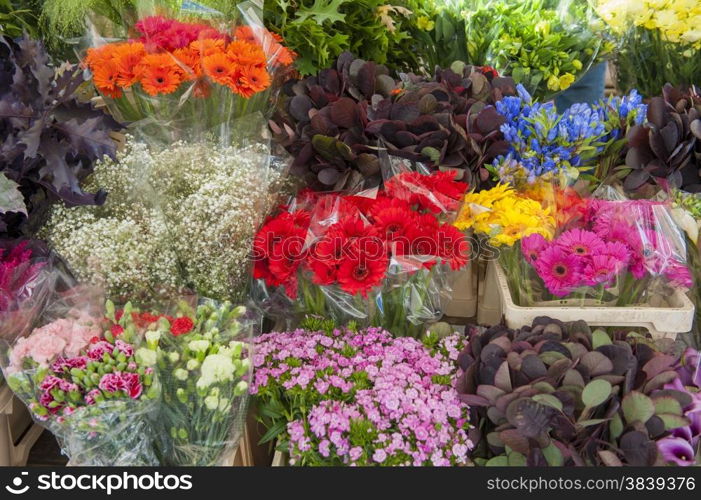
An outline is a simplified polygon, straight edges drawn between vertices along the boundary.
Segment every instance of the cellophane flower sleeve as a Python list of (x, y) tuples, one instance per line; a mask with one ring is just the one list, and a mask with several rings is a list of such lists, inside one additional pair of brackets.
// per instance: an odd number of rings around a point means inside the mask
[(329, 317), (340, 323), (353, 321), (361, 325), (383, 326), (397, 335), (421, 336), (426, 324), (440, 319), (442, 301), (448, 289), (445, 278), (445, 268), (459, 269), (467, 263), (469, 246), (465, 237), (447, 221), (446, 205), (455, 212), (468, 185), (453, 180), (452, 172), (426, 174), (408, 169), (394, 170), (389, 166), (384, 186), (356, 193), (302, 193), (291, 203), (266, 221), (254, 240), (254, 259), (255, 297), (266, 313), (289, 319), (291, 313)]
[(266, 116), (272, 111), (277, 91), (295, 55), (283, 46), (280, 38), (263, 27), (261, 10), (252, 1), (239, 4), (240, 14), (235, 22), (214, 9), (191, 2), (139, 1), (133, 3), (122, 16), (123, 22), (118, 26), (95, 16), (89, 24), (83, 63), (92, 75), (93, 83), (113, 115), (130, 126), (132, 133), (151, 142), (168, 144), (176, 140), (212, 137), (226, 144), (247, 124), (246, 116), (257, 112)]
[(151, 425), (157, 410), (159, 386), (153, 369), (135, 354), (141, 341), (141, 333), (132, 328), (123, 328), (123, 319), (117, 319), (112, 302), (105, 302), (103, 291), (85, 286), (71, 286), (70, 281), (58, 276), (50, 281), (51, 295), (44, 305), (39, 320), (32, 325), (19, 324), (15, 338), (2, 338), (2, 370), (9, 386), (28, 407), (34, 419), (53, 433), (71, 465), (102, 466), (148, 466), (159, 465), (153, 444), (154, 432)]
[(142, 351), (141, 355), (154, 361), (162, 389), (157, 421), (157, 448), (161, 464), (173, 466), (210, 466), (231, 464), (231, 458), (241, 438), (247, 410), (248, 390), (252, 369), (250, 358), (252, 337), (259, 332), (260, 320), (253, 310), (227, 302), (218, 302), (194, 297), (189, 300), (180, 300), (168, 315), (158, 315), (156, 310), (141, 317), (140, 321), (152, 321), (148, 334), (153, 342), (150, 351)]
[(562, 204), (562, 196), (556, 210), (557, 229), (550, 240), (539, 234), (529, 235), (520, 240), (519, 245), (503, 262), (506, 268), (519, 269), (517, 274), (507, 271), (512, 276), (511, 289), (519, 305), (650, 306), (657, 307), (674, 306), (674, 293), (688, 291), (693, 285), (692, 274), (687, 263), (686, 241), (683, 232), (675, 222), (670, 203), (646, 200), (627, 200), (610, 189), (598, 191), (593, 198), (581, 198), (575, 203)]

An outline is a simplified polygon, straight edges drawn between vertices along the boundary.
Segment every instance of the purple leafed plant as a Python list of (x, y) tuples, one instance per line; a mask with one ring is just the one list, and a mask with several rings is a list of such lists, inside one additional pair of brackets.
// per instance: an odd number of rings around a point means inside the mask
[(319, 75), (288, 83), (285, 88), (286, 99), (280, 111), (270, 123), (275, 139), (294, 156), (292, 171), (316, 189), (370, 187), (379, 184), (382, 178), (377, 150), (385, 147), (391, 154), (422, 163), (431, 169), (454, 168), (464, 171), (461, 179), (474, 186), (489, 177), (483, 166), (497, 156), (505, 153), (508, 147), (499, 128), (505, 119), (491, 106), (505, 95), (516, 94), (515, 83), (509, 78), (489, 78), (479, 69), (471, 66), (457, 67), (461, 72), (437, 69), (433, 79), (403, 74), (401, 80), (394, 80), (384, 66), (354, 58), (345, 52), (338, 60), (335, 68), (322, 70)]
[(76, 98), (75, 93), (84, 80), (83, 71), (77, 66), (65, 64), (57, 70), (50, 64), (47, 53), (40, 42), (25, 38), (14, 40), (3, 36), (0, 40), (0, 232), (12, 236), (33, 231), (38, 227), (50, 202), (61, 201), (69, 205), (102, 204), (105, 198), (106, 192), (84, 193), (79, 182), (92, 172), (94, 162), (105, 155), (114, 156), (116, 144), (108, 135), (122, 127), (111, 117)]
[(628, 465), (641, 466), (669, 463), (694, 463), (698, 444), (698, 388), (686, 385), (683, 367), (698, 366), (698, 353), (681, 357), (664, 353), (655, 348), (653, 343), (639, 336), (612, 340), (604, 330), (591, 331), (584, 321), (566, 325), (556, 320), (541, 316), (530, 326), (514, 331), (502, 326), (493, 327), (481, 333), (473, 329), (468, 345), (457, 359), (464, 372), (457, 385), (460, 398), (471, 406), (476, 445), (472, 459), (477, 463), (492, 465)]
[(701, 192), (701, 90), (695, 87), (684, 93), (668, 84), (664, 87), (662, 96), (652, 98), (647, 109), (647, 123), (632, 127), (628, 133), (629, 148), (626, 157), (625, 162), (630, 171), (623, 183), (627, 190), (638, 190), (647, 184), (662, 183), (664, 187), (670, 186), (693, 192)]

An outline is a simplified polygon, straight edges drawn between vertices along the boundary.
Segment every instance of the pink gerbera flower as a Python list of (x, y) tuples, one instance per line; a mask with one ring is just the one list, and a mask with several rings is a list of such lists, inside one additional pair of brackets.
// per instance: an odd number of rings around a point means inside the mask
[(643, 265), (647, 271), (654, 275), (659, 275), (666, 271), (666, 268), (675, 262), (672, 244), (663, 234), (655, 230), (644, 230), (640, 232), (642, 258), (644, 261)]
[(605, 255), (614, 260), (620, 263), (620, 270), (626, 267), (630, 261), (631, 257), (631, 252), (629, 247), (619, 241), (605, 242), (605, 247), (602, 249), (601, 254)]
[(522, 253), (526, 259), (531, 265), (535, 265), (538, 255), (549, 246), (548, 241), (540, 234), (535, 233), (521, 239), (521, 247)]
[(580, 229), (572, 229), (561, 234), (555, 241), (556, 245), (566, 251), (580, 257), (587, 257), (601, 252), (605, 245), (603, 240), (595, 233), (591, 231)]
[(676, 261), (675, 261), (665, 269), (665, 276), (669, 281), (672, 286), (689, 289), (693, 286), (693, 279), (688, 267)]
[(582, 272), (585, 283), (589, 286), (596, 286), (602, 284), (607, 288), (615, 284), (615, 278), (622, 269), (621, 262), (614, 259), (607, 255), (594, 255), (584, 267)]
[(552, 294), (561, 297), (568, 295), (574, 289), (580, 284), (581, 276), (581, 259), (574, 255), (568, 253), (559, 246), (551, 246), (540, 254), (535, 266), (539, 275), (544, 281), (545, 285)]

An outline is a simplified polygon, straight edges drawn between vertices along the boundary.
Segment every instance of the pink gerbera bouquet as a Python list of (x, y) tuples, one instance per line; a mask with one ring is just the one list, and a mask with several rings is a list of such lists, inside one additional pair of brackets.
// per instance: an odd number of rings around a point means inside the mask
[(556, 299), (586, 299), (623, 305), (646, 303), (654, 294), (669, 295), (674, 288), (689, 289), (692, 285), (691, 273), (686, 265), (685, 241), (678, 233), (665, 204), (649, 201), (618, 201), (588, 200), (586, 213), (576, 226), (560, 228), (560, 234), (550, 241), (537, 234), (521, 239), (521, 252), (527, 267), (524, 271), (528, 279), (522, 281), (520, 298), (535, 302)]

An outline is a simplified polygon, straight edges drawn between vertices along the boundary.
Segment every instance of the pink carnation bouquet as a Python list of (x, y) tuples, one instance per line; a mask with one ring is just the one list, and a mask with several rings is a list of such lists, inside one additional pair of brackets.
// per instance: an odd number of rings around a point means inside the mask
[(565, 300), (579, 302), (585, 305), (597, 305), (605, 303), (622, 306), (658, 302), (673, 294), (676, 289), (688, 290), (693, 284), (691, 274), (686, 264), (686, 253), (684, 239), (677, 229), (665, 204), (647, 201), (609, 201), (592, 199), (587, 201), (587, 207), (581, 219), (560, 228), (557, 236), (550, 241), (535, 233), (520, 240), (522, 267), (518, 293), (522, 305), (543, 302)]
[(431, 349), (413, 338), (393, 338), (391, 334), (379, 328), (369, 328), (365, 330), (337, 329), (312, 319), (306, 321), (308, 329), (266, 334), (256, 339), (253, 358), (254, 376), (251, 392), (257, 396), (260, 412), (268, 429), (265, 439), (277, 439), (278, 449), (289, 452), (291, 462), (297, 465), (341, 465), (362, 466), (423, 465), (446, 466), (467, 464), (472, 444), (468, 436), (469, 408), (459, 398), (453, 386), (460, 340), (457, 336), (446, 337)]
[[(3, 370), (10, 387), (27, 405), (36, 420), (53, 432), (73, 465), (105, 466), (110, 465), (155, 465), (159, 464), (148, 436), (153, 436), (150, 418), (157, 408), (158, 388), (152, 368), (139, 359), (135, 350), (140, 336), (132, 330), (124, 331), (116, 330), (104, 311), (99, 315), (89, 308), (71, 308), (64, 316), (35, 329), (28, 335), (17, 339), (10, 347), (3, 360)], [(114, 308), (109, 302), (107, 309)]]

